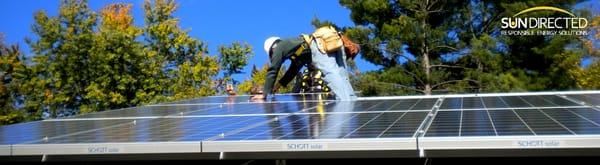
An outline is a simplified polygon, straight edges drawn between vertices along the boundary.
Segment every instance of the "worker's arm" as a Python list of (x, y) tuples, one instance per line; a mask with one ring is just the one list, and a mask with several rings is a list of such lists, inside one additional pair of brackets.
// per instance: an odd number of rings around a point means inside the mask
[(302, 66), (297, 62), (292, 62), (290, 66), (286, 72), (283, 76), (279, 81), (279, 84), (282, 86), (287, 86), (287, 85), (297, 74), (300, 70)]
[(274, 49), (271, 61), (271, 64), (268, 69), (263, 90), (263, 95), (265, 99), (269, 93), (272, 93), (272, 91), (278, 72), (280, 69), (283, 62), (284, 52), (279, 49), (275, 48), (277, 49)]

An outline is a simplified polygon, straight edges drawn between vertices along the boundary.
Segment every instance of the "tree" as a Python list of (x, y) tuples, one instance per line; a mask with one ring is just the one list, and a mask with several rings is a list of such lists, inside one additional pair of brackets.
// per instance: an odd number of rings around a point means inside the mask
[(26, 114), (18, 110), (16, 103), (21, 99), (22, 95), (18, 90), (21, 86), (20, 80), (26, 72), (26, 65), (24, 65), (21, 53), (19, 49), (18, 45), (12, 45), (8, 46), (4, 44), (3, 36), (0, 32), (0, 125), (16, 123), (25, 120)]
[(253, 55), (252, 51), (252, 47), (246, 43), (242, 46), (239, 42), (235, 42), (230, 46), (220, 45), (218, 49), (220, 53), (219, 59), (219, 63), (224, 73), (224, 80), (226, 81), (231, 80), (234, 85), (237, 82), (230, 77), (234, 74), (242, 73), (243, 67), (247, 65), (248, 61)]
[(254, 65), (249, 79), (242, 82), (238, 85), (238, 92), (240, 93), (244, 93), (248, 94), (252, 92), (253, 88), (261, 87), (264, 85), (267, 71), (269, 65), (265, 64), (261, 69), (259, 69)]
[(206, 55), (208, 53), (206, 45), (202, 42), (189, 36), (186, 30), (182, 30), (178, 25), (178, 19), (173, 16), (173, 12), (177, 9), (176, 3), (172, 0), (157, 0), (152, 3), (148, 0), (144, 2), (145, 16), (144, 39), (145, 37), (144, 53), (148, 60), (149, 65), (144, 74), (149, 76), (143, 78), (142, 86), (136, 93), (137, 98), (146, 103), (151, 102), (195, 97), (215, 94), (214, 83), (212, 79), (218, 72), (218, 66), (217, 59)]
[[(566, 89), (574, 87), (575, 81), (564, 75), (577, 66), (577, 59), (581, 59), (581, 51), (576, 50), (580, 44), (576, 37), (570, 36), (499, 36), (500, 17), (511, 16), (520, 11), (534, 6), (547, 5), (547, 2), (536, 0), (522, 2), (478, 0), (466, 1), (438, 1), (434, 0), (424, 1), (394, 1), (374, 0), (362, 1), (340, 0), (340, 4), (351, 10), (351, 17), (357, 26), (346, 29), (344, 33), (361, 43), (363, 59), (383, 67), (382, 72), (402, 71), (404, 76), (410, 76), (412, 81), (396, 82), (382, 82), (394, 84), (400, 88), (412, 88), (405, 91), (418, 91), (425, 94), (436, 92), (472, 92), (530, 90)], [(553, 6), (567, 9), (576, 4), (576, 0), (553, 1)], [(544, 12), (534, 12), (532, 16), (560, 16), (560, 13)], [(398, 67), (402, 69), (389, 69)]]
[[(457, 1), (412, 1), (402, 0), (393, 2), (381, 0), (359, 1), (341, 0), (340, 3), (352, 11), (351, 18), (356, 24), (364, 26), (350, 32), (363, 46), (363, 58), (373, 63), (387, 68), (398, 66), (403, 60), (415, 66), (413, 70), (404, 70), (415, 79), (413, 89), (421, 91), (426, 94), (430, 94), (435, 87), (455, 80), (448, 80), (448, 69), (454, 67), (449, 65), (442, 56), (456, 50), (456, 43), (455, 37), (446, 33), (452, 29), (450, 25), (454, 20), (447, 16), (457, 12), (457, 6), (463, 6), (469, 2)], [(355, 36), (360, 34), (363, 36)]]
[(600, 49), (598, 49), (598, 45), (600, 42), (600, 16), (595, 16), (590, 22), (589, 29), (590, 27), (590, 35), (583, 38), (584, 42), (584, 49), (586, 52), (588, 58), (586, 59), (592, 62), (586, 67), (579, 67), (571, 70), (570, 74), (570, 78), (577, 80), (577, 85), (582, 88), (587, 89), (596, 89), (600, 88)]
[[(262, 89), (264, 84), (265, 84), (265, 80), (269, 66), (270, 65), (266, 64), (264, 66), (259, 69), (254, 65), (252, 70), (251, 77), (248, 79), (240, 83), (238, 87), (238, 92), (247, 94), (251, 93), (253, 89), (257, 88)], [(283, 86), (279, 89), (278, 93), (288, 93), (292, 92), (292, 89), (295, 84), (293, 83), (296, 81), (292, 81), (287, 86)], [(286, 66), (282, 66), (279, 72), (277, 77), (280, 78), (284, 75), (286, 70)], [(266, 92), (268, 91), (264, 91), (262, 92)]]
[[(514, 73), (518, 72), (528, 78), (523, 78), (527, 90), (564, 90), (571, 89), (576, 87), (576, 81), (569, 76), (569, 71), (579, 67), (579, 62), (583, 56), (582, 44), (577, 36), (567, 35), (561, 35), (547, 36), (540, 35), (536, 36), (502, 36), (498, 37), (501, 42), (506, 45), (506, 53), (503, 65), (505, 70), (510, 71)], [(503, 2), (496, 5), (503, 9), (503, 13), (507, 15), (512, 15), (522, 10), (536, 6), (547, 5), (549, 2), (535, 0), (524, 2)], [(565, 9), (570, 9), (579, 1), (575, 0), (554, 1), (551, 5)], [(565, 15), (555, 12), (532, 12), (525, 15), (532, 17), (559, 17)], [(585, 17), (586, 13), (579, 13), (580, 16)]]
[(133, 25), (133, 18), (130, 13), (131, 5), (118, 3), (119, 4), (111, 4), (103, 8), (100, 13), (100, 24), (94, 38), (94, 46), (90, 51), (90, 78), (90, 83), (85, 89), (86, 95), (83, 97), (89, 100), (89, 104), (82, 106), (81, 111), (87, 112), (133, 106), (139, 104), (139, 100), (135, 100), (135, 94), (140, 86), (139, 80), (143, 79), (144, 61), (144, 57), (142, 53), (142, 44), (135, 40), (143, 33), (141, 29)]
[[(90, 83), (90, 55), (89, 50), (92, 50), (94, 46), (94, 28), (96, 24), (96, 14), (88, 6), (86, 0), (63, 0), (60, 6), (59, 15), (55, 17), (48, 17), (44, 11), (40, 11), (35, 14), (35, 22), (32, 28), (35, 35), (37, 35), (38, 40), (27, 40), (32, 50), (35, 55), (34, 59), (37, 78), (33, 79), (35, 86), (44, 88), (35, 92), (43, 92), (44, 98), (40, 111), (50, 109), (50, 117), (55, 117), (59, 114), (58, 111), (71, 111), (78, 108), (82, 105), (89, 104), (89, 100), (85, 98), (85, 89)], [(42, 95), (38, 93), (36, 95)]]

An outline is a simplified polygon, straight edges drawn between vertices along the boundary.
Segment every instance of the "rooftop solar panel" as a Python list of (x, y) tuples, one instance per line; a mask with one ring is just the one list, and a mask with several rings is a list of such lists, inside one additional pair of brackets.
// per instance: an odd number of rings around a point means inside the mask
[(600, 94), (585, 94), (577, 95), (573, 94), (571, 95), (566, 95), (566, 98), (577, 101), (581, 102), (583, 104), (589, 105), (600, 106)]
[[(0, 127), (0, 158), (11, 158), (25, 155), (32, 156), (120, 154), (157, 154), (190, 153), (206, 154), (210, 158), (219, 159), (238, 158), (239, 155), (273, 157), (279, 153), (288, 153), (285, 158), (344, 157), (342, 151), (364, 151), (364, 154), (389, 152), (396, 156), (422, 157), (453, 156), (459, 155), (466, 156), (497, 156), (522, 154), (513, 150), (527, 149), (528, 153), (555, 154), (557, 149), (570, 151), (584, 149), (600, 150), (600, 91), (515, 93), (386, 97), (361, 98), (356, 101), (332, 101), (331, 97), (314, 94), (301, 95), (297, 94), (275, 96), (276, 100), (264, 102), (248, 102), (248, 96), (207, 97), (176, 102), (121, 109)], [(600, 152), (584, 152), (591, 154)]]
[[(178, 105), (185, 104), (211, 104), (234, 103), (244, 103), (251, 102), (251, 95), (234, 95), (230, 96), (211, 96), (186, 100), (164, 103), (161, 104), (174, 104)], [(303, 101), (324, 100), (332, 100), (334, 99), (332, 95), (327, 94), (315, 93), (309, 94), (275, 94), (274, 101), (284, 102), (287, 101)]]

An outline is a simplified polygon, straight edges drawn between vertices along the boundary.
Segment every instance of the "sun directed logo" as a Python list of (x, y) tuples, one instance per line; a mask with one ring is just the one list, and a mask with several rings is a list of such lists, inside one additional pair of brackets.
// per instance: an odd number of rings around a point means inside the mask
[[(521, 11), (511, 17), (505, 17), (501, 18), (501, 34), (504, 35), (520, 36), (527, 35), (589, 35), (586, 29), (589, 21), (585, 18), (575, 16), (574, 14), (565, 10), (559, 8), (548, 6), (539, 6), (537, 7), (529, 8)], [(562, 13), (563, 17), (525, 17), (529, 12), (542, 11), (542, 10), (551, 11)]]

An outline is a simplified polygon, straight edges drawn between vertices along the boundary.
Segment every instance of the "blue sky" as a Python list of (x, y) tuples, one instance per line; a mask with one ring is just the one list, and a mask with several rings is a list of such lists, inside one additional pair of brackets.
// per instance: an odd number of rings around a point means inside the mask
[[(309, 33), (314, 30), (310, 22), (315, 16), (322, 20), (329, 20), (340, 26), (353, 26), (349, 16), (351, 11), (340, 6), (337, 0), (307, 0), (301, 1), (275, 0), (246, 1), (242, 0), (178, 0), (179, 8), (174, 15), (180, 19), (180, 27), (190, 30), (189, 35), (208, 43), (210, 55), (218, 55), (217, 46), (224, 44), (229, 44), (235, 41), (246, 42), (254, 47), (254, 56), (244, 70), (248, 74), (253, 65), (261, 66), (267, 62), (267, 57), (262, 47), (264, 41), (268, 36), (295, 37), (302, 33)], [(44, 10), (52, 16), (57, 16), (60, 0), (14, 0), (12, 1), (4, 1), (0, 7), (0, 33), (4, 33), (6, 43), (11, 44), (18, 43), (26, 55), (31, 55), (29, 47), (25, 42), (26, 37), (35, 37), (31, 32), (34, 11)], [(90, 7), (97, 12), (104, 6), (111, 3), (121, 2), (133, 4), (133, 13), (136, 25), (143, 26), (143, 0), (89, 0)], [(356, 62), (361, 71), (374, 70), (380, 68), (357, 57)], [(595, 15), (600, 9), (600, 3), (596, 0), (590, 0), (580, 4), (575, 7), (591, 7)], [(234, 75), (235, 80), (241, 80), (249, 78), (249, 74)]]
[[(179, 7), (175, 14), (180, 20), (180, 27), (190, 30), (189, 35), (208, 43), (210, 55), (218, 55), (217, 47), (222, 44), (229, 44), (235, 41), (246, 42), (253, 46), (254, 56), (250, 61), (245, 70), (248, 74), (253, 64), (260, 67), (267, 62), (267, 56), (262, 48), (264, 40), (270, 36), (295, 37), (302, 33), (311, 33), (314, 29), (310, 23), (315, 16), (322, 20), (329, 20), (340, 26), (352, 26), (354, 22), (350, 21), (350, 11), (340, 6), (337, 0), (307, 0), (303, 1), (273, 0), (250, 1), (230, 0), (178, 0)], [(19, 0), (17, 1), (4, 1), (0, 7), (0, 32), (5, 34), (5, 43), (10, 44), (18, 43), (26, 55), (31, 55), (29, 47), (24, 41), (25, 37), (34, 37), (31, 31), (34, 11), (45, 10), (50, 16), (57, 16), (60, 0)], [(99, 11), (104, 6), (111, 3), (121, 2), (133, 4), (133, 12), (135, 24), (139, 26), (143, 26), (143, 0), (89, 0), (90, 7), (95, 11)], [(362, 72), (379, 68), (357, 57), (357, 65)], [(234, 75), (235, 80), (241, 80), (249, 78), (249, 74)]]

